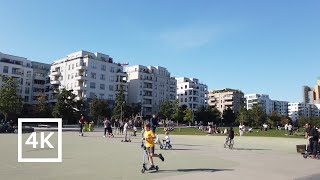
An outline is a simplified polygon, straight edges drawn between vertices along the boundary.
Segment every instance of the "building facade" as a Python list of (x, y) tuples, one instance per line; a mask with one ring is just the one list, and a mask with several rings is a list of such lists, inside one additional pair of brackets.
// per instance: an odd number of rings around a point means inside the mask
[(50, 101), (55, 102), (55, 96), (59, 91), (60, 89), (65, 88), (68, 90), (73, 90), (73, 93), (77, 95), (77, 99), (84, 99), (88, 101), (95, 96), (100, 99), (108, 100), (109, 103), (113, 104), (118, 90), (122, 87), (124, 91), (126, 96), (128, 91), (127, 80), (127, 74), (123, 70), (123, 66), (119, 63), (114, 63), (113, 59), (109, 56), (101, 53), (93, 53), (85, 51), (80, 51), (67, 55), (67, 57), (54, 61), (51, 66), (50, 77), (51, 89), (49, 97)]
[(270, 115), (272, 113), (273, 109), (273, 102), (269, 97), (269, 95), (261, 94), (247, 94), (246, 96), (245, 94), (246, 108), (251, 110), (254, 105), (261, 105), (262, 109), (266, 112), (267, 115)]
[(194, 111), (196, 111), (202, 106), (207, 107), (208, 105), (208, 88), (206, 84), (200, 83), (198, 79), (182, 77), (183, 78), (176, 78), (177, 82), (177, 98), (179, 101), (179, 105), (181, 106), (186, 105), (186, 106)]
[(316, 84), (312, 90), (312, 104), (320, 104), (320, 77), (318, 81), (317, 82), (317, 86)]
[(49, 64), (41, 63), (29, 60), (27, 58), (6, 54), (0, 52), (0, 75), (2, 75), (2, 78), (0, 78), (0, 85), (2, 85), (6, 77), (10, 77), (14, 78), (19, 86), (17, 90), (17, 94), (21, 96), (25, 103), (35, 103), (36, 97), (39, 93), (43, 93), (45, 90), (45, 78), (48, 74), (50, 65)]
[(142, 116), (149, 116), (153, 113), (159, 113), (161, 103), (168, 98), (171, 101), (175, 101), (177, 92), (176, 93), (177, 85), (175, 78), (171, 77), (170, 73), (166, 68), (158, 66), (149, 66), (137, 65), (135, 66), (126, 67), (126, 72), (128, 75), (128, 85), (129, 89), (128, 96), (128, 101), (130, 104), (135, 103), (135, 104), (140, 103), (142, 104)]
[(277, 112), (279, 114), (284, 116), (288, 116), (288, 103), (290, 102), (284, 101), (272, 100), (273, 104), (273, 111)]
[(239, 90), (232, 89), (226, 88), (227, 89), (215, 90), (209, 91), (208, 100), (208, 105), (213, 107), (213, 106), (217, 108), (221, 113), (222, 114), (224, 110), (230, 108), (235, 112), (236, 112), (242, 107), (240, 106), (244, 106), (244, 93), (243, 93)]

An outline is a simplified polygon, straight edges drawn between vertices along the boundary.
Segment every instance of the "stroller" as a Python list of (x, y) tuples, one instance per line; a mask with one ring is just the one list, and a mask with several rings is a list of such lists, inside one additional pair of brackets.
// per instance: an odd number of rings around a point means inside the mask
[[(307, 159), (309, 157), (311, 157), (311, 152), (310, 143), (309, 139), (307, 139), (306, 148), (304, 153), (302, 153), (304, 158)], [(316, 157), (319, 159), (320, 159), (320, 151), (319, 150), (320, 146), (318, 142), (318, 149)]]
[(144, 151), (143, 158), (143, 163), (142, 167), (141, 172), (144, 173), (147, 171), (156, 171), (156, 173), (159, 169), (158, 165), (157, 167), (156, 165), (154, 169), (152, 169), (148, 168), (149, 160), (148, 152), (146, 147), (145, 144), (144, 140), (142, 140), (141, 149), (142, 147)]

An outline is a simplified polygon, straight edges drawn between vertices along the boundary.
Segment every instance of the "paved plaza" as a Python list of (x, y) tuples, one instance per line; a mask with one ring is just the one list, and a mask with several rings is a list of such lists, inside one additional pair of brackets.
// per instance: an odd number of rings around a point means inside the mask
[[(124, 143), (120, 142), (123, 137), (119, 135), (112, 139), (102, 138), (102, 132), (85, 133), (85, 137), (79, 137), (77, 132), (63, 132), (63, 163), (17, 163), (17, 134), (0, 134), (0, 140), (1, 144), (0, 153), (1, 160), (0, 167), (0, 179), (21, 180), (61, 180), (65, 179), (72, 180), (140, 179), (164, 179), (168, 180), (179, 179), (247, 179), (257, 179), (261, 180), (268, 179), (277, 179), (281, 180), (302, 178), (307, 179), (319, 179), (318, 173), (319, 169), (320, 161), (308, 159), (303, 159), (301, 155), (297, 154), (295, 144), (305, 144), (305, 139), (274, 138), (256, 137), (236, 137), (235, 142), (235, 149), (231, 150), (223, 148), (225, 137), (217, 136), (171, 136), (174, 150), (161, 150), (157, 147), (156, 152), (161, 152), (165, 158), (165, 162), (162, 162), (158, 159), (155, 160), (160, 169), (157, 173), (141, 173), (143, 151), (140, 147), (141, 139), (137, 137), (133, 138), (131, 143)], [(34, 150), (34, 151), (26, 149), (26, 151), (32, 155), (42, 155), (49, 153), (50, 149)], [(27, 137), (28, 133), (23, 135)]]

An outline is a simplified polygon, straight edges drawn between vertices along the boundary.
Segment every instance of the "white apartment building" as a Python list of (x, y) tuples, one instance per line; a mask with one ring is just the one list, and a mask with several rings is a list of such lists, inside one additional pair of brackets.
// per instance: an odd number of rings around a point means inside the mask
[(300, 103), (292, 102), (294, 103), (289, 103), (288, 110), (288, 114), (290, 118), (291, 118), (293, 122), (295, 122), (300, 118), (298, 117), (303, 116), (310, 117), (311, 115), (310, 106), (311, 108), (310, 104), (304, 103)]
[(273, 102), (269, 97), (269, 95), (261, 94), (246, 94), (245, 97), (246, 101), (246, 105), (247, 109), (252, 109), (253, 106), (258, 104), (261, 105), (262, 109), (266, 112), (267, 115), (270, 115), (272, 113), (273, 109)]
[(244, 104), (244, 94), (239, 90), (232, 89), (226, 88), (227, 89), (215, 90), (209, 91), (208, 100), (208, 104), (209, 106), (216, 107), (221, 113), (222, 114), (226, 109), (230, 108), (235, 112), (236, 112), (242, 107), (240, 106)]
[(179, 106), (181, 106), (186, 105), (186, 106), (194, 111), (196, 111), (202, 106), (207, 107), (208, 105), (208, 86), (204, 84), (199, 82), (199, 80), (195, 78), (190, 78), (183, 77), (179, 78), (176, 78), (177, 82), (177, 98), (179, 101)]
[(273, 100), (273, 111), (274, 111), (280, 114), (280, 115), (287, 116), (288, 116), (288, 103), (290, 102), (284, 101)]
[(122, 86), (124, 90), (126, 96), (128, 91), (127, 82), (127, 74), (123, 70), (122, 65), (118, 63), (114, 63), (113, 59), (109, 56), (101, 53), (93, 53), (81, 50), (68, 55), (64, 58), (54, 61), (51, 66), (50, 77), (52, 88), (50, 95), (50, 101), (55, 102), (55, 96), (58, 92), (58, 89), (66, 88), (68, 90), (74, 90), (73, 93), (77, 94), (77, 99), (83, 98), (89, 101), (92, 97), (96, 96), (101, 99), (107, 99), (112, 106), (115, 99), (117, 92)]
[(0, 75), (5, 76), (2, 78), (0, 78), (0, 85), (2, 85), (5, 77), (13, 77), (17, 82), (19, 86), (17, 90), (17, 94), (19, 94), (23, 99), (25, 103), (34, 103), (35, 98), (38, 93), (43, 93), (45, 88), (44, 83), (45, 77), (47, 76), (49, 69), (50, 64), (41, 63), (29, 60), (27, 58), (6, 54), (0, 52)]
[(173, 101), (175, 101), (176, 97), (176, 92), (177, 84), (175, 78), (170, 76), (170, 74), (166, 68), (158, 66), (148, 66), (136, 65), (134, 66), (126, 67), (126, 72), (128, 75), (128, 87), (129, 85), (128, 92), (128, 101), (130, 104), (135, 103), (135, 104), (140, 103), (142, 104), (142, 116), (149, 116), (153, 113), (159, 113), (161, 103), (166, 99)]

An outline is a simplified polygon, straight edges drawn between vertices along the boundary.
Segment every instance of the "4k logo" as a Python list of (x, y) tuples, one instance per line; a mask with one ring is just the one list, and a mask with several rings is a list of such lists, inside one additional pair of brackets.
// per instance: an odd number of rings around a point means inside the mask
[[(60, 118), (19, 118), (18, 121), (18, 162), (62, 162), (62, 119)], [(22, 127), (23, 129), (22, 123), (46, 123), (44, 122), (57, 123), (58, 123), (57, 134), (58, 132), (58, 140), (57, 147), (54, 147), (50, 141), (50, 138), (56, 133), (54, 132), (50, 132), (50, 133), (46, 135), (45, 132), (41, 132), (37, 134), (36, 132), (31, 133), (25, 142), (23, 142), (22, 131)], [(53, 149), (57, 149), (58, 154), (58, 158), (49, 158), (51, 157), (46, 158), (40, 157), (42, 158), (23, 158), (22, 155), (23, 144), (27, 146), (31, 146), (34, 149), (38, 148), (42, 149), (46, 148)], [(40, 135), (40, 139), (39, 137), (38, 135)]]

